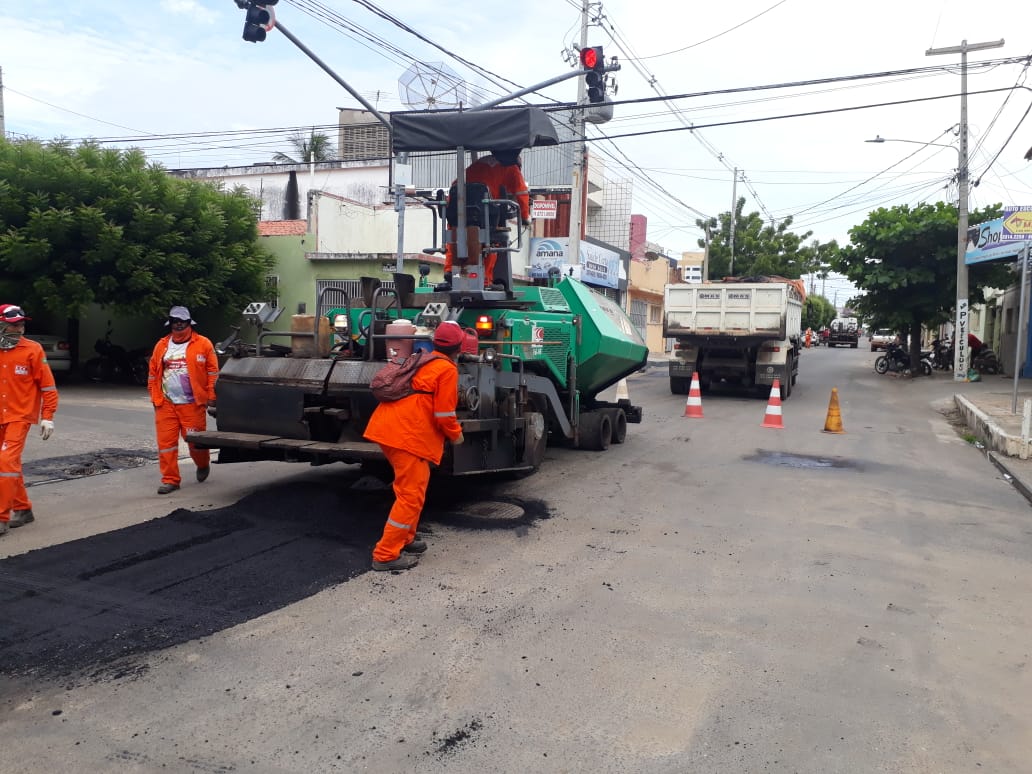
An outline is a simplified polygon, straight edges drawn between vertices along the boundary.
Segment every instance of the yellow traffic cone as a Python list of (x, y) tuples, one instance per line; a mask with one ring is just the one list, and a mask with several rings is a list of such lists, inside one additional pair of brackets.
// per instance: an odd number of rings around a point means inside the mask
[(837, 388), (832, 388), (826, 420), (823, 432), (840, 434), (846, 432), (843, 428), (840, 411)]

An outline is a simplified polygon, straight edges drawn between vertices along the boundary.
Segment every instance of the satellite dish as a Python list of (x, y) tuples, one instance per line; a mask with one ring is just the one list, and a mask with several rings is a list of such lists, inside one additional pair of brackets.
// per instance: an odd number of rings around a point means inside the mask
[(427, 63), (417, 62), (408, 68), (399, 79), (399, 91), (402, 102), (411, 109), (431, 110), (457, 108), (468, 104), (467, 88), (465, 83), (458, 74), (441, 62)]

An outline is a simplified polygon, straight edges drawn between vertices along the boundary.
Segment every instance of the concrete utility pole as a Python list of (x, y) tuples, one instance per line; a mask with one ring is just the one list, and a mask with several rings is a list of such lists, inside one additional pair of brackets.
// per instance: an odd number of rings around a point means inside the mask
[(954, 381), (967, 381), (968, 363), (968, 274), (966, 260), (968, 217), (969, 172), (968, 165), (967, 76), (967, 52), (1002, 47), (1005, 41), (1001, 39), (997, 41), (970, 44), (965, 40), (958, 46), (926, 50), (926, 56), (961, 53), (961, 109), (959, 137), (958, 184), (959, 191), (957, 249), (956, 306), (954, 332)]
[(3, 100), (3, 90), (2, 67), (0, 67), (0, 139), (5, 139), (4, 107)]
[(729, 246), (730, 252), (729, 275), (733, 275), (734, 253), (734, 244), (737, 205), (737, 187), (738, 169), (734, 167), (733, 176), (733, 182), (732, 201), (729, 226)]
[[(578, 80), (577, 107), (573, 113), (573, 128), (575, 139), (573, 146), (573, 166), (571, 190), (570, 224), (566, 260), (568, 267), (579, 264), (579, 247), (583, 217), (583, 201), (584, 181), (587, 170), (586, 157), (584, 109), (582, 105), (586, 95), (586, 80), (581, 76)], [(589, 0), (582, 0), (579, 50), (583, 50), (587, 45), (589, 10), (590, 4)]]

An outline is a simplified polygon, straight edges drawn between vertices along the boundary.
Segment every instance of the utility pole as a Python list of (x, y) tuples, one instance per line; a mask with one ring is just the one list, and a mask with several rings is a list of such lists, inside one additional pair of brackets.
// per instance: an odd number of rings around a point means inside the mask
[[(579, 248), (583, 217), (583, 202), (584, 180), (587, 171), (586, 156), (584, 109), (582, 105), (586, 95), (585, 78), (578, 78), (577, 107), (573, 113), (573, 128), (575, 139), (573, 146), (573, 162), (569, 234), (566, 256), (567, 266), (579, 265)], [(581, 13), (581, 23), (579, 49), (583, 50), (587, 45), (590, 0), (582, 0)]]
[(3, 90), (2, 67), (0, 67), (0, 139), (5, 139), (4, 107), (3, 100)]
[(734, 253), (735, 242), (734, 244), (737, 204), (737, 187), (738, 169), (734, 167), (733, 178), (732, 203), (731, 207), (729, 227), (729, 246), (730, 252), (729, 275), (733, 275)]
[(926, 56), (961, 53), (961, 109), (959, 137), (958, 186), (959, 190), (958, 213), (956, 288), (956, 304), (954, 334), (954, 381), (967, 381), (968, 319), (968, 274), (966, 262), (969, 178), (968, 159), (967, 82), (967, 52), (1003, 47), (1005, 40), (970, 44), (965, 40), (958, 46), (926, 50)]

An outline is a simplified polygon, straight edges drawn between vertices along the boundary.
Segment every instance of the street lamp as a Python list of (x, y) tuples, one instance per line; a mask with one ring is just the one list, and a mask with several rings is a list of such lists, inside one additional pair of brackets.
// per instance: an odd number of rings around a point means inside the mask
[[(959, 192), (958, 197), (957, 263), (956, 268), (956, 305), (954, 331), (954, 381), (967, 381), (968, 285), (968, 274), (966, 262), (968, 219), (968, 172), (966, 154), (961, 147), (939, 143), (887, 138), (877, 135), (874, 139), (864, 141), (869, 143), (902, 142), (927, 146), (946, 147), (955, 150), (958, 155), (957, 175)], [(961, 126), (960, 131), (965, 131)]]

